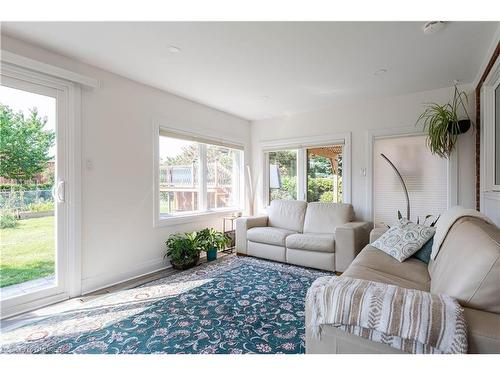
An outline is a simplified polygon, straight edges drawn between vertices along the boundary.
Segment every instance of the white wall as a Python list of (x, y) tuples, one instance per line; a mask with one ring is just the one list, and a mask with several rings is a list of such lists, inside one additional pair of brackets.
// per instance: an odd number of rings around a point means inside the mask
[[(82, 275), (84, 291), (88, 291), (167, 266), (168, 262), (163, 259), (163, 243), (170, 233), (188, 231), (207, 226), (221, 227), (221, 215), (209, 217), (205, 221), (160, 228), (153, 228), (153, 118), (169, 119), (169, 127), (187, 127), (212, 136), (220, 134), (246, 144), (245, 159), (249, 162), (248, 152), (250, 135), (249, 122), (225, 113), (76, 61), (6, 36), (2, 36), (2, 49), (90, 76), (101, 81), (101, 87), (97, 89), (84, 89), (82, 93), (82, 151), (83, 155), (82, 191), (83, 217), (82, 240)], [(92, 168), (86, 169), (86, 160), (91, 160)]]
[[(368, 168), (367, 161), (367, 131), (378, 129), (412, 127), (423, 108), (422, 103), (434, 101), (444, 104), (450, 100), (453, 93), (452, 88), (445, 88), (436, 90), (370, 100), (361, 100), (353, 104), (334, 106), (320, 110), (253, 122), (251, 129), (252, 143), (253, 181), (255, 188), (255, 205), (257, 211), (262, 210), (262, 170), (262, 150), (259, 142), (287, 138), (296, 138), (304, 136), (315, 136), (335, 133), (352, 132), (352, 202), (358, 219), (370, 220), (366, 200), (369, 187), (367, 183), (367, 178), (362, 176), (360, 172), (361, 168)], [(459, 185), (458, 190), (459, 204), (468, 207), (474, 208), (475, 202), (475, 146), (474, 133), (471, 131), (460, 137), (457, 148), (458, 152)], [(470, 109), (469, 114), (474, 116), (474, 95), (470, 86), (464, 86), (469, 98)]]
[[(161, 228), (153, 228), (153, 155), (152, 118), (166, 118), (171, 120), (170, 126), (189, 127), (213, 135), (220, 133), (246, 143), (245, 164), (251, 162), (256, 206), (262, 201), (262, 153), (259, 146), (260, 141), (347, 132), (352, 132), (352, 201), (358, 218), (367, 219), (366, 195), (368, 190), (365, 177), (360, 176), (360, 168), (366, 168), (367, 130), (412, 126), (422, 109), (422, 103), (430, 101), (447, 102), (452, 92), (449, 88), (394, 97), (360, 101), (355, 104), (330, 107), (322, 110), (255, 122), (250, 126), (249, 122), (230, 115), (96, 68), (3, 35), (1, 47), (9, 51), (93, 77), (101, 81), (100, 89), (83, 89), (82, 98), (83, 201), (82, 262), (83, 288), (88, 291), (157, 269), (168, 264), (163, 259), (163, 242), (170, 233), (193, 230), (202, 226), (221, 226), (221, 217), (209, 217), (206, 221)], [(473, 132), (460, 138), (458, 147), (459, 159), (459, 203), (467, 207), (475, 206), (475, 146)], [(92, 162), (92, 169), (85, 168), (87, 158)], [(474, 96), (469, 93), (472, 109)]]

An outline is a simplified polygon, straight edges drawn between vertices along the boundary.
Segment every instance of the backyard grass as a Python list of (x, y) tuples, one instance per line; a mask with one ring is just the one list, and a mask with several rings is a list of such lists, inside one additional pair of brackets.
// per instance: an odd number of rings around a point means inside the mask
[(54, 274), (55, 253), (54, 232), (54, 216), (19, 220), (17, 228), (0, 229), (0, 287), (16, 284)]

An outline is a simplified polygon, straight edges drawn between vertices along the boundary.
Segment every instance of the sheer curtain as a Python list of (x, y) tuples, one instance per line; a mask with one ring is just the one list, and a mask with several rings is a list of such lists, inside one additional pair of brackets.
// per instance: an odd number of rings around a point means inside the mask
[(411, 220), (416, 221), (419, 216), (421, 224), (427, 214), (436, 216), (442, 213), (447, 209), (448, 193), (447, 160), (431, 154), (426, 145), (426, 136), (406, 136), (390, 138), (376, 139), (374, 145), (374, 174), (373, 183), (374, 221), (376, 225), (386, 224), (391, 225), (397, 220), (397, 211), (400, 210), (403, 216), (406, 217), (406, 205), (405, 196), (396, 173), (380, 155), (382, 153), (388, 157), (400, 172), (406, 184), (409, 193), (411, 212)]

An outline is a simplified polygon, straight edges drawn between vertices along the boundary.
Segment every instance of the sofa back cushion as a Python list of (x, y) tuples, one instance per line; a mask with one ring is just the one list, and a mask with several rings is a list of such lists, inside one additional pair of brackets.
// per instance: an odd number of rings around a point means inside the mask
[(462, 306), (495, 313), (500, 313), (500, 229), (495, 226), (475, 217), (463, 217), (455, 222), (449, 231), (436, 258), (429, 263), (429, 271), (431, 278), (430, 292), (436, 294), (445, 294), (457, 298)]
[(268, 226), (270, 226), (285, 229), (297, 232), (302, 232), (303, 230), (304, 219), (307, 203), (303, 201), (291, 200), (273, 200), (268, 209)]
[(304, 233), (334, 233), (336, 228), (336, 227), (353, 220), (354, 213), (353, 212), (353, 208), (351, 204), (337, 203), (333, 203), (313, 202), (308, 204), (304, 222)]

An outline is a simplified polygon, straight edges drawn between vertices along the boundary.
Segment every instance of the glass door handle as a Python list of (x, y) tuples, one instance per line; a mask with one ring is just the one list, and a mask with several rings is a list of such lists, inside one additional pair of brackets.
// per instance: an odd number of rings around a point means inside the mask
[(54, 199), (57, 203), (61, 203), (65, 202), (65, 181), (59, 181), (52, 189), (52, 195)]

